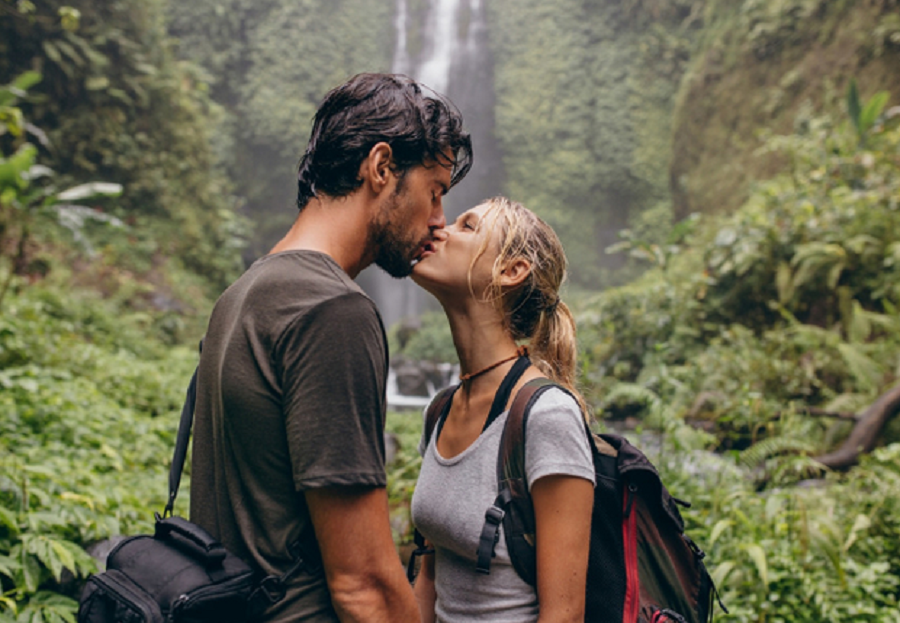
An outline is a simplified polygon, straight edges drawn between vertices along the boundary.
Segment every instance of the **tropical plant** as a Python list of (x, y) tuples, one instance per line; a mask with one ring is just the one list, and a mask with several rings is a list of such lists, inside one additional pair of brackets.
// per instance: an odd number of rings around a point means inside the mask
[(128, 236), (105, 233), (97, 237), (98, 260), (135, 273), (176, 273), (184, 267), (206, 278), (208, 291), (218, 293), (239, 272), (243, 222), (235, 213), (237, 206), (226, 181), (216, 167), (210, 132), (220, 109), (209, 101), (201, 74), (194, 66), (174, 60), (164, 28), (165, 0), (97, 2), (93, 0), (44, 0), (12, 3), (3, 0), (0, 24), (0, 79), (5, 81), (40, 66), (42, 78), (16, 105), (47, 140), (33, 142), (41, 153), (37, 160), (56, 171), (55, 183), (62, 188), (97, 179), (123, 185), (124, 191), (114, 204), (104, 205), (106, 212), (129, 226)]
[(0, 324), (0, 541), (0, 621), (73, 622), (80, 581), (98, 565), (84, 550), (112, 536), (146, 532), (152, 527), (152, 511), (161, 509), (166, 499), (166, 473), (184, 389), (197, 355), (185, 347), (173, 350), (147, 337), (142, 318), (86, 292), (62, 294), (46, 281), (10, 294)]
[(0, 255), (8, 260), (7, 275), (0, 286), (0, 306), (14, 277), (28, 274), (32, 270), (30, 252), (34, 229), (39, 225), (60, 225), (71, 231), (76, 241), (89, 251), (94, 252), (84, 234), (85, 221), (90, 220), (123, 226), (120, 220), (97, 209), (69, 202), (104, 197), (115, 197), (121, 195), (122, 185), (112, 183), (92, 182), (59, 191), (51, 182), (55, 174), (51, 169), (37, 162), (38, 147), (29, 141), (21, 140), (24, 130), (46, 142), (41, 131), (26, 121), (20, 109), (15, 106), (18, 98), (24, 96), (26, 88), (40, 81), (40, 75), (31, 71), (16, 79), (12, 84), (0, 87), (0, 105), (7, 120), (5, 130), (20, 140), (14, 141), (15, 153), (0, 155)]

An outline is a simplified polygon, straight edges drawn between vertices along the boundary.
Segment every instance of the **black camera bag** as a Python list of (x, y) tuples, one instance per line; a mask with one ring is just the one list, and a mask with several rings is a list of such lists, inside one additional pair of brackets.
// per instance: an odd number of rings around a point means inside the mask
[(78, 623), (243, 623), (254, 620), (267, 607), (283, 598), (285, 581), (302, 569), (309, 573), (320, 573), (321, 564), (317, 547), (302, 548), (300, 540), (290, 548), (294, 564), (282, 575), (262, 577), (199, 526), (172, 514), (188, 445), (196, 395), (197, 371), (190, 382), (181, 417), (173, 460), (169, 476), (169, 498), (162, 516), (156, 513), (155, 534), (133, 536), (123, 541), (109, 553), (106, 571), (89, 577), (80, 597)]
[(155, 534), (134, 536), (124, 541), (111, 551), (107, 561), (107, 570), (90, 578), (82, 594), (78, 619), (80, 623), (102, 623), (125, 621), (139, 623), (162, 623), (166, 621), (246, 621), (249, 615), (248, 606), (258, 579), (252, 569), (197, 526), (179, 517), (157, 518)]

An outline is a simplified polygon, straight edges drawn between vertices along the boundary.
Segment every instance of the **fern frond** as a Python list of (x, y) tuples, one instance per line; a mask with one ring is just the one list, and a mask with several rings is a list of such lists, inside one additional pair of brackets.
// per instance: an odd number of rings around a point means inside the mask
[(613, 386), (603, 402), (607, 405), (613, 405), (636, 404), (651, 407), (659, 403), (660, 399), (656, 393), (640, 384), (623, 382)]
[(865, 354), (857, 345), (846, 343), (840, 343), (837, 348), (847, 366), (849, 371), (854, 378), (858, 387), (864, 391), (873, 391), (882, 375), (882, 371), (878, 363)]
[(871, 397), (865, 394), (855, 393), (842, 393), (832, 399), (822, 407), (825, 411), (837, 413), (856, 413), (867, 406), (871, 403)]
[(771, 482), (776, 485), (783, 485), (796, 482), (802, 480), (820, 477), (824, 473), (825, 469), (821, 464), (811, 457), (806, 455), (797, 455), (793, 456), (784, 456), (774, 459), (769, 466), (771, 469)]
[(791, 436), (776, 436), (761, 440), (740, 453), (740, 463), (750, 469), (760, 466), (770, 458), (785, 454), (813, 454), (818, 450), (817, 445), (808, 439), (803, 439)]

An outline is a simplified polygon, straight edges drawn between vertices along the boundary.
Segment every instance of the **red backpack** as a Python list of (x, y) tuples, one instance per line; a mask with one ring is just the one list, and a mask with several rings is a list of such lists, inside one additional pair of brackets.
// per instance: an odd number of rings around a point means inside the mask
[[(661, 480), (658, 471), (643, 453), (621, 436), (609, 434), (595, 434), (584, 424), (590, 439), (596, 478), (587, 579), (585, 621), (601, 623), (705, 623), (712, 620), (713, 600), (717, 598), (716, 589), (703, 562), (705, 554), (684, 532), (684, 523), (677, 505), (690, 506), (671, 496)], [(525, 432), (530, 409), (542, 392), (552, 387), (566, 390), (548, 379), (540, 378), (526, 383), (516, 395), (508, 414), (501, 440), (497, 466), (499, 495), (486, 513), (478, 550), (476, 570), (490, 574), (490, 566), (501, 523), (513, 566), (521, 578), (532, 586), (536, 586), (535, 531), (534, 513), (525, 472)], [(435, 397), (426, 413), (425, 434), (427, 443), (441, 418), (447, 415), (455, 386), (444, 390)], [(416, 534), (418, 544), (424, 541)]]

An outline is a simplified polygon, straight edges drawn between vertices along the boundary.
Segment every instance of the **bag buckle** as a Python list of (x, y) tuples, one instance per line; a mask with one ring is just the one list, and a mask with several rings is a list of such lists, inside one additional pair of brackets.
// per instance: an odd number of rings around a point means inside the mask
[(284, 583), (279, 577), (270, 575), (263, 579), (258, 586), (255, 592), (262, 593), (269, 602), (273, 604), (284, 598), (286, 590)]
[(505, 510), (493, 505), (489, 507), (485, 513), (485, 521), (493, 525), (498, 526), (501, 524), (503, 519), (505, 515)]

